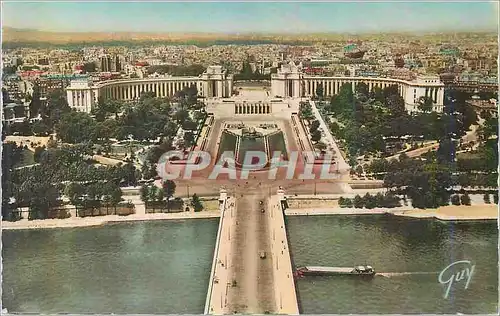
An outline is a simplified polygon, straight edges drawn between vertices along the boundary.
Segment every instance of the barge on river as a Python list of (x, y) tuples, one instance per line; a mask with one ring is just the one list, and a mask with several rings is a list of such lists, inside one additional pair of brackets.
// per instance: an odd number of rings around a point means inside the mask
[(298, 276), (317, 275), (354, 275), (371, 276), (375, 276), (375, 270), (370, 266), (357, 266), (353, 268), (345, 267), (335, 267), (313, 266), (304, 266), (306, 267), (301, 267), (297, 269), (296, 273)]

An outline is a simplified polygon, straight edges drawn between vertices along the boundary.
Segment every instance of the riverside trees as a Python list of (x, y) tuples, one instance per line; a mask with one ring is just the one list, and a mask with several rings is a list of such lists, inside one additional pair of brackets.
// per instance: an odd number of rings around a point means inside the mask
[[(442, 142), (437, 152), (429, 152), (422, 157), (410, 158), (402, 154), (398, 160), (394, 159), (388, 161), (384, 159), (376, 160), (366, 167), (367, 172), (374, 174), (376, 178), (384, 180), (384, 187), (411, 198), (414, 206), (421, 208), (431, 208), (447, 205), (454, 190), (453, 188), (458, 186), (465, 187), (476, 187), (485, 189), (497, 187), (497, 170), (498, 154), (496, 142), (492, 141), (482, 144), (473, 154), (467, 153), (465, 157), (459, 154), (456, 159), (449, 159), (449, 152), (455, 152), (455, 144)], [(457, 204), (457, 198), (453, 198), (452, 202)]]
[[(166, 200), (167, 211), (170, 212), (171, 206), (171, 200), (175, 193), (176, 187), (175, 181), (167, 180), (163, 182), (161, 189), (154, 184), (145, 184), (141, 187), (140, 192), (141, 199), (145, 204), (147, 209), (153, 209), (153, 213), (156, 208), (164, 209)], [(174, 201), (177, 207), (182, 207), (182, 199), (177, 199), (177, 197)]]
[(196, 193), (192, 196), (191, 205), (195, 212), (199, 212), (203, 210), (203, 206), (200, 199)]
[[(18, 207), (29, 207), (30, 213), (29, 218), (36, 219), (47, 218), (51, 209), (62, 204), (63, 193), (70, 193), (70, 201), (74, 202), (81, 201), (75, 205), (83, 207), (106, 205), (116, 206), (121, 198), (120, 185), (137, 185), (138, 172), (131, 163), (114, 166), (96, 166), (91, 159), (92, 149), (91, 144), (80, 144), (71, 146), (67, 145), (57, 148), (44, 149), (40, 154), (39, 164), (28, 168), (15, 169), (12, 164), (5, 164), (2, 181), (4, 214), (10, 213)], [(65, 186), (70, 186), (69, 190)]]
[(395, 195), (391, 193), (386, 194), (378, 193), (375, 195), (371, 195), (367, 193), (362, 197), (357, 195), (352, 199), (340, 197), (338, 202), (340, 207), (351, 207), (362, 208), (364, 207), (370, 209), (378, 207), (392, 208), (400, 206), (399, 198)]

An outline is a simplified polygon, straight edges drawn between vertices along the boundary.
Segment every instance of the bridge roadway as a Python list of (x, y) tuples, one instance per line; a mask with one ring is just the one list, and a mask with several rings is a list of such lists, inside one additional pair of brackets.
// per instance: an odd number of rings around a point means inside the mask
[[(253, 314), (298, 314), (299, 312), (284, 220), (276, 195), (278, 187), (282, 186), (288, 194), (313, 193), (340, 193), (351, 190), (347, 179), (323, 180), (302, 180), (298, 176), (305, 168), (303, 158), (299, 155), (293, 178), (288, 180), (286, 168), (279, 168), (275, 179), (270, 181), (268, 172), (251, 172), (249, 179), (240, 179), (241, 171), (237, 171), (237, 180), (231, 180), (223, 176), (213, 180), (207, 179), (216, 161), (212, 161), (208, 168), (193, 173), (191, 179), (177, 180), (177, 195), (189, 195), (189, 192), (201, 195), (218, 195), (219, 187), (225, 187), (232, 198), (228, 200), (227, 207), (222, 215), (215, 263), (211, 279), (205, 312), (217, 315), (238, 313)], [(216, 119), (212, 127), (212, 132), (207, 141), (207, 149), (214, 158), (220, 137), (222, 120)], [(281, 121), (277, 121), (285, 135), (286, 144), (289, 152), (297, 151), (298, 147), (290, 125)], [(259, 255), (260, 252), (265, 252), (268, 256), (262, 260)], [(260, 200), (264, 203), (265, 213), (261, 213)], [(317, 167), (313, 172), (318, 175), (319, 171)], [(344, 173), (340, 176), (348, 176)]]
[[(223, 217), (216, 262), (209, 300), (208, 313), (217, 315), (238, 313), (253, 314), (276, 313), (285, 314), (298, 314), (298, 307), (285, 230), (283, 216), (277, 209), (278, 204), (275, 196), (272, 203), (267, 186), (261, 186), (256, 182), (251, 182), (248, 186), (235, 188), (236, 199), (231, 198)], [(266, 252), (266, 259), (260, 259), (260, 252)], [(259, 206), (259, 201), (263, 201), (263, 205)], [(265, 213), (261, 213), (261, 209), (265, 209)]]

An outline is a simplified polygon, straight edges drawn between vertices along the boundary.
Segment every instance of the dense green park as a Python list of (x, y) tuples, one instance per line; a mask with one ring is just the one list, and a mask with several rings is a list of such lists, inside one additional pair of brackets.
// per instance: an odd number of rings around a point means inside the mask
[[(384, 89), (375, 88), (369, 93), (367, 85), (359, 84), (353, 93), (350, 83), (342, 86), (339, 94), (327, 101), (320, 101), (322, 114), (327, 120), (332, 133), (339, 141), (354, 169), (359, 156), (381, 157), (362, 167), (356, 167), (357, 172), (364, 170), (367, 175), (384, 181), (384, 187), (396, 193), (411, 198), (415, 207), (426, 208), (448, 205), (451, 195), (458, 190), (469, 187), (486, 190), (497, 187), (498, 150), (497, 146), (498, 128), (498, 120), (487, 113), (477, 113), (467, 102), (471, 95), (458, 91), (448, 91), (443, 113), (432, 112), (432, 101), (424, 97), (419, 100), (419, 113), (409, 113), (405, 110), (404, 101), (398, 93), (396, 86), (390, 86)], [(396, 159), (384, 159), (396, 153), (393, 148), (404, 148), (407, 144), (412, 148), (418, 148), (420, 143), (426, 141), (437, 141), (439, 145), (436, 151), (431, 151), (410, 159), (404, 152)], [(477, 131), (479, 141), (474, 150), (466, 150), (469, 146), (460, 140), (481, 117), (485, 121)], [(306, 106), (301, 114), (305, 117), (313, 116), (310, 110)], [(318, 93), (318, 98), (322, 100), (321, 89)]]
[[(163, 153), (174, 148), (173, 141), (181, 126), (184, 131), (184, 137), (180, 141), (181, 146), (187, 148), (194, 145), (206, 117), (202, 104), (198, 103), (196, 87), (187, 87), (169, 99), (156, 98), (151, 92), (144, 93), (139, 100), (128, 102), (101, 99), (91, 114), (75, 111), (69, 108), (62, 91), (56, 91), (50, 95), (45, 106), (35, 97), (30, 106), (33, 110), (34, 116), (39, 114), (42, 119), (31, 123), (27, 121), (7, 126), (3, 129), (3, 138), (15, 132), (25, 136), (46, 136), (56, 133), (56, 139), (51, 138), (46, 147), (35, 147), (32, 159), (38, 164), (24, 168), (19, 168), (26, 159), (27, 147), (21, 147), (13, 143), (3, 143), (3, 175), (2, 179), (3, 197), (2, 201), (4, 218), (14, 220), (19, 218), (13, 211), (21, 207), (29, 207), (29, 219), (50, 218), (49, 210), (60, 207), (69, 201), (63, 202), (62, 196), (68, 197), (70, 203), (76, 206), (80, 216), (93, 215), (95, 210), (102, 215), (101, 208), (116, 208), (122, 200), (120, 187), (136, 185), (141, 178), (148, 179), (156, 177), (156, 164)], [(123, 143), (149, 144), (150, 148), (146, 151), (142, 170), (137, 170), (134, 163), (135, 156), (132, 150), (123, 160), (124, 162), (115, 166), (100, 165), (91, 158), (96, 154), (109, 155), (116, 141)]]
[(22, 207), (29, 207), (29, 219), (43, 219), (49, 217), (49, 211), (64, 204), (61, 196), (66, 195), (72, 204), (83, 211), (89, 209), (97, 209), (101, 207), (116, 207), (122, 200), (121, 186), (136, 185), (140, 178), (140, 174), (131, 163), (126, 163), (115, 166), (105, 166), (96, 164), (92, 159), (92, 148), (90, 144), (66, 145), (46, 149), (39, 153), (37, 159), (38, 165), (21, 168), (15, 168), (16, 163), (23, 148), (13, 143), (3, 143), (2, 162), (2, 207), (4, 219), (11, 220), (16, 219), (13, 211)]

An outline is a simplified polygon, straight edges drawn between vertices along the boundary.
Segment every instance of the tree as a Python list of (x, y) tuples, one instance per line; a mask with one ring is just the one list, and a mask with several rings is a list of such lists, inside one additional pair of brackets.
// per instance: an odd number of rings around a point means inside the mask
[(451, 203), (454, 205), (458, 205), (456, 206), (460, 205), (460, 199), (459, 195), (455, 195), (457, 194), (451, 196)]
[(172, 138), (177, 134), (178, 126), (175, 122), (171, 121), (169, 121), (164, 125), (163, 132), (165, 136), (165, 137)]
[(321, 151), (322, 151), (326, 150), (327, 146), (327, 145), (320, 141), (316, 143), (315, 146), (315, 147)]
[(403, 97), (402, 97), (398, 94), (389, 95), (386, 99), (386, 103), (387, 107), (391, 112), (391, 114), (395, 117), (399, 117), (405, 114), (406, 114), (405, 107), (405, 103)]
[(38, 163), (41, 162), (42, 155), (45, 151), (46, 148), (43, 146), (39, 146), (35, 148), (34, 155), (34, 161)]
[(313, 142), (317, 142), (321, 140), (321, 132), (319, 130), (315, 130), (311, 135), (311, 139)]
[(187, 131), (195, 131), (198, 127), (198, 126), (197, 122), (192, 121), (189, 117), (188, 119), (186, 119), (182, 125), (182, 128)]
[(33, 92), (31, 101), (29, 105), (29, 117), (32, 118), (37, 117), (40, 113), (41, 115), (42, 108), (42, 104), (40, 98), (41, 97), (40, 92), (40, 88), (38, 83), (34, 83), (33, 88)]
[(89, 114), (82, 112), (70, 112), (63, 115), (62, 116), (59, 122), (56, 126), (56, 131), (58, 138), (64, 142), (73, 144), (91, 141), (96, 139), (96, 128), (97, 126), (95, 120), (91, 118)]
[(460, 199), (461, 200), (461, 204), (464, 205), (471, 205), (471, 200), (468, 194), (467, 193), (463, 195), (462, 195)]
[(378, 207), (389, 207), (386, 204), (386, 200), (387, 200), (385, 196), (380, 192), (375, 196), (375, 206)]
[(486, 121), (492, 118), (492, 113), (491, 115), (490, 111), (484, 110), (480, 112), (480, 117)]
[(201, 121), (206, 117), (206, 113), (202, 111), (198, 111), (194, 112), (194, 119), (197, 123)]
[(455, 144), (451, 139), (447, 138), (445, 139), (440, 140), (438, 149), (437, 150), (436, 155), (439, 163), (451, 163), (455, 161), (456, 151)]
[(149, 185), (144, 184), (140, 189), (140, 197), (143, 202), (147, 204), (148, 201), (149, 203)]
[(491, 119), (486, 120), (483, 125), (479, 128), (478, 133), (480, 137), (483, 141), (487, 140), (494, 135), (498, 136), (498, 130), (499, 132), (498, 125), (498, 119), (494, 118), (489, 118)]
[(188, 111), (184, 109), (180, 109), (174, 114), (174, 118), (177, 122), (178, 124), (183, 125), (188, 118), (189, 120), (189, 113)]
[(163, 154), (166, 152), (164, 149), (159, 146), (154, 146), (150, 148), (149, 149), (146, 155), (146, 161), (152, 163), (158, 163), (158, 162)]
[(300, 104), (300, 108), (299, 113), (300, 117), (304, 119), (309, 121), (310, 120), (313, 118), (314, 118), (314, 114), (312, 112), (312, 108), (310, 104), (305, 102)]
[(123, 103), (117, 100), (115, 100), (99, 98), (97, 105), (92, 109), (92, 114), (95, 115), (97, 121), (101, 122), (105, 121), (108, 117), (112, 115), (116, 118), (121, 109), (124, 107)]
[(432, 112), (434, 103), (432, 99), (432, 98), (424, 96), (423, 96), (418, 99), (418, 104), (417, 106), (419, 110), (426, 113), (431, 112)]
[(199, 198), (196, 193), (192, 196), (191, 205), (194, 209), (195, 212), (199, 212), (203, 210), (203, 206)]
[(106, 209), (107, 211), (109, 205), (113, 206), (116, 211), (116, 206), (121, 202), (122, 198), (122, 191), (120, 187), (115, 183), (111, 181), (108, 181), (103, 187), (102, 191), (103, 199), (106, 203)]
[(333, 135), (338, 138), (344, 138), (342, 137), (341, 136), (341, 130), (340, 125), (336, 122), (331, 122), (329, 125), (330, 130)]
[(384, 102), (385, 100), (383, 89), (379, 87), (375, 86), (376, 87), (373, 87), (369, 94), (369, 98), (374, 100), (377, 101)]
[(164, 202), (165, 196), (165, 192), (162, 190), (157, 190), (155, 200), (160, 203)]
[(369, 95), (369, 88), (367, 84), (361, 82), (356, 85), (355, 90), (356, 94), (358, 98), (363, 100), (367, 100)]
[(486, 204), (490, 204), (491, 202), (490, 198), (490, 194), (489, 193), (485, 193), (483, 197), (485, 205)]
[(323, 84), (321, 83), (317, 85), (316, 89), (315, 93), (316, 91), (316, 96), (320, 99), (322, 99), (324, 95), (324, 91)]
[(25, 194), (27, 194), (31, 197), (28, 199), (29, 207), (29, 215), (28, 219), (46, 219), (48, 216), (49, 210), (56, 206), (60, 203), (60, 192), (57, 186), (46, 181), (42, 181), (44, 182), (39, 182), (28, 184), (26, 188)]
[(193, 133), (188, 131), (184, 133), (184, 146), (188, 148), (194, 145), (195, 145), (195, 137)]
[(171, 180), (165, 180), (163, 183), (163, 189), (165, 193), (165, 195), (167, 199), (167, 207), (169, 213), (170, 211), (170, 198), (175, 194), (176, 186), (175, 182)]
[(310, 125), (310, 130), (309, 128), (310, 133), (312, 133), (320, 127), (320, 122), (317, 120), (313, 120)]
[(31, 125), (33, 135), (38, 136), (46, 136), (49, 134), (50, 130), (48, 126), (42, 121), (36, 121)]
[(353, 206), (356, 208), (363, 208), (364, 204), (363, 197), (362, 199), (360, 195), (356, 195), (354, 198), (353, 202)]
[(47, 105), (43, 112), (43, 116), (46, 121), (46, 123), (51, 129), (60, 121), (62, 116), (66, 113), (70, 112), (71, 108), (69, 107), (65, 97), (65, 92), (61, 88), (50, 93), (47, 100)]
[(364, 202), (366, 208), (371, 209), (375, 208), (376, 206), (376, 200), (374, 196), (372, 196), (368, 193), (367, 192), (363, 198)]
[(140, 173), (136, 168), (133, 163), (130, 163), (130, 162), (123, 165), (118, 166), (118, 178), (120, 179), (120, 183), (125, 185), (128, 186), (133, 186), (137, 185), (137, 182), (140, 177)]
[(77, 217), (78, 215), (78, 207), (81, 206), (82, 199), (82, 195), (85, 194), (85, 189), (80, 183), (72, 182), (68, 184), (67, 184), (64, 192), (65, 196), (69, 199), (71, 204), (74, 205), (77, 211)]
[(157, 171), (157, 167), (155, 163), (144, 163), (141, 170), (142, 178), (145, 179), (153, 179), (158, 175)]

